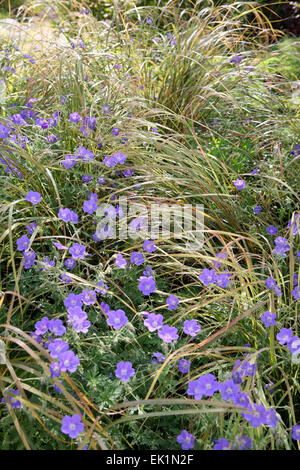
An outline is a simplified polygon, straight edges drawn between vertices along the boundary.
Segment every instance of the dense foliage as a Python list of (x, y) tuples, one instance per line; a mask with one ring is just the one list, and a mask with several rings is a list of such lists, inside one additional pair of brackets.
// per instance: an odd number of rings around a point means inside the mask
[[(0, 273), (1, 277), (0, 320), (0, 449), (260, 449), (300, 449), (299, 365), (300, 233), (299, 192), (300, 146), (299, 40), (280, 39), (253, 2), (233, 2), (228, 5), (194, 2), (193, 8), (173, 2), (148, 8), (116, 2), (111, 21), (99, 21), (84, 4), (53, 1), (60, 18), (44, 44), (35, 39), (25, 43), (13, 38), (0, 42), (0, 181)], [(193, 220), (202, 214), (202, 223), (174, 237), (175, 224), (157, 234), (147, 232), (147, 218), (153, 208), (162, 211), (162, 222), (170, 207), (186, 209)], [(128, 222), (130, 237), (112, 236)], [(34, 3), (24, 14), (35, 15), (40, 6)], [(125, 199), (132, 209), (127, 220), (123, 204)]]

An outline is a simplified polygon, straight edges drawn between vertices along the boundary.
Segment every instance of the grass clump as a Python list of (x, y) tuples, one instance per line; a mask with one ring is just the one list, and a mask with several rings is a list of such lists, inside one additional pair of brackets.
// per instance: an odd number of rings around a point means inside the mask
[[(298, 383), (299, 327), (299, 193), (297, 175), (299, 160), (299, 108), (294, 96), (297, 65), (285, 43), (273, 44), (276, 35), (255, 2), (234, 2), (228, 6), (202, 2), (175, 8), (173, 1), (153, 8), (117, 5), (109, 22), (99, 21), (78, 2), (53, 2), (62, 21), (52, 24), (52, 35), (42, 44), (31, 38), (29, 54), (15, 41), (1, 45), (2, 114), (0, 122), (1, 182), (1, 276), (0, 385), (2, 396), (0, 433), (3, 449), (156, 449), (224, 449), (289, 450), (299, 448), (299, 387)], [(175, 222), (166, 220), (170, 206), (175, 213), (184, 207), (186, 220), (202, 220), (175, 237)], [(162, 213), (163, 231), (146, 232), (147, 218), (153, 210)], [(130, 237), (120, 236), (127, 223)], [(278, 67), (278, 57), (284, 57), (284, 67)], [(34, 2), (26, 14), (35, 10)]]

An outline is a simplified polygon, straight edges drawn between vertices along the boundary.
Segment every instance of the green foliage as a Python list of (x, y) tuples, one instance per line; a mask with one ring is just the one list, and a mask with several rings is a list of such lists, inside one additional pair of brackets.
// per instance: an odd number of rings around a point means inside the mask
[[(37, 114), (24, 125), (15, 124), (17, 134), (29, 139), (21, 145), (1, 138), (0, 197), (0, 255), (1, 261), (0, 336), (4, 349), (0, 365), (0, 393), (19, 388), (22, 408), (1, 407), (0, 434), (1, 449), (76, 449), (85, 445), (97, 449), (181, 449), (175, 439), (184, 428), (195, 435), (195, 449), (213, 449), (213, 441), (224, 437), (236, 445), (241, 435), (252, 438), (252, 449), (295, 449), (298, 444), (291, 437), (291, 426), (300, 423), (298, 365), (292, 361), (290, 351), (275, 339), (281, 328), (291, 328), (296, 336), (299, 331), (299, 303), (292, 293), (294, 274), (299, 273), (299, 234), (294, 237), (287, 224), (299, 208), (298, 156), (295, 147), (299, 133), (299, 107), (293, 95), (298, 72), (297, 44), (285, 41), (269, 46), (274, 36), (263, 16), (247, 2), (229, 2), (229, 6), (204, 2), (174, 4), (170, 2), (136, 2), (107, 12), (105, 2), (95, 5), (64, 1), (55, 3), (62, 17), (59, 26), (53, 25), (55, 38), (45, 50), (31, 46), (34, 64), (12, 43), (0, 44), (1, 69), (7, 97), (1, 108), (3, 125), (7, 125), (9, 116), (33, 110)], [(125, 196), (149, 209), (151, 203), (204, 205), (204, 245), (196, 250), (187, 245), (187, 238), (177, 239), (170, 235), (159, 235), (154, 253), (143, 251), (143, 239), (93, 239), (99, 216), (83, 212), (83, 204), (91, 192), (97, 194), (99, 204), (115, 204), (113, 196)], [(275, 428), (265, 425), (254, 429), (241, 415), (241, 408), (222, 398), (220, 393), (195, 401), (187, 393), (188, 383), (210, 372), (221, 383), (231, 378), (235, 362), (247, 360), (258, 365), (254, 376), (244, 377), (241, 387), (254, 402), (275, 411), (280, 419)], [(45, 337), (38, 343), (29, 335), (44, 316), (62, 320), (67, 327), (64, 337), (81, 362), (76, 371), (53, 379), (48, 371), (51, 360)], [(87, 333), (78, 333), (67, 322), (68, 316), (64, 302), (68, 294), (95, 288), (100, 280), (107, 284), (106, 293), (98, 293), (96, 303), (85, 307), (91, 325)], [(162, 313), (165, 323), (178, 329), (179, 339), (174, 343), (164, 343), (156, 333), (144, 327), (145, 312)], [(230, 272), (230, 288), (203, 284), (198, 278), (204, 268), (212, 269), (220, 251), (227, 255), (217, 273)], [(15, 244), (32, 221), (38, 226), (29, 237), (37, 258), (31, 269), (24, 269), (23, 256)], [(86, 430), (78, 439), (71, 439), (60, 431), (62, 418), (80, 412)], [(287, 256), (279, 260), (274, 256), (274, 238), (265, 230), (271, 223), (292, 246)], [(96, 156), (67, 170), (62, 164), (66, 155), (73, 154), (81, 144)], [(113, 310), (123, 309), (129, 322), (118, 330), (108, 327), (103, 302)], [(68, 118), (72, 112), (96, 117), (96, 128), (87, 135)], [(87, 256), (68, 271), (64, 263), (74, 242), (86, 245)], [(147, 297), (137, 287), (146, 266), (151, 267), (157, 290)], [(126, 384), (115, 376), (117, 362), (130, 360), (136, 372)], [(126, 163), (117, 167), (120, 173), (102, 163), (105, 157), (121, 151), (127, 155)], [(195, 339), (183, 333), (183, 321), (195, 319), (202, 328)], [(80, 215), (78, 224), (66, 223), (58, 216), (59, 208), (68, 208)], [(277, 313), (277, 326), (266, 327), (260, 317), (267, 310)], [(280, 297), (267, 288), (264, 281), (272, 274), (283, 293)], [(48, 119), (56, 112), (57, 124), (44, 130), (36, 121), (37, 116)], [(24, 199), (29, 190), (40, 192), (42, 201), (34, 206)], [(129, 262), (132, 251), (141, 251), (147, 261), (139, 266)], [(184, 357), (193, 363), (188, 374), (180, 373), (177, 362)], [(165, 301), (171, 293), (180, 299), (176, 310), (169, 310)], [(118, 269), (114, 263), (118, 252), (129, 261), (125, 269)], [(233, 183), (238, 177), (247, 180), (246, 188), (239, 192)], [(88, 15), (79, 11), (88, 5), (97, 9)], [(155, 352), (161, 352), (166, 360), (157, 363), (154, 359)], [(59, 137), (55, 143), (49, 143), (46, 137), (53, 133)], [(66, 286), (59, 276), (69, 274), (71, 282)], [(83, 175), (93, 175), (93, 181), (83, 184)], [(43, 258), (55, 261), (55, 266), (44, 266)], [(112, 23), (102, 23), (105, 14), (112, 15)], [(133, 168), (134, 176), (126, 177), (122, 172)], [(257, 204), (263, 208), (257, 216), (252, 211)], [(67, 249), (57, 249), (52, 242), (65, 244)], [(114, 127), (121, 129), (119, 137), (111, 134)], [(95, 181), (99, 177), (106, 179), (103, 185)], [(274, 392), (265, 387), (273, 382)], [(151, 11), (151, 23), (145, 21)], [(4, 67), (16, 68), (16, 74)], [(239, 55), (242, 61), (231, 61)]]

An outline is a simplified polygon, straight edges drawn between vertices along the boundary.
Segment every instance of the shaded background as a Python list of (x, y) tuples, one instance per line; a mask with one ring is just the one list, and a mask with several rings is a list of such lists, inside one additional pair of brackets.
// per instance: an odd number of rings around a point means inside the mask
[[(275, 29), (279, 29), (290, 36), (300, 36), (300, 3), (296, 2), (280, 0), (259, 0), (255, 3), (262, 4), (263, 12), (270, 21)], [(113, 1), (97, 0), (86, 0), (84, 3), (88, 6), (94, 15), (99, 19), (108, 19), (113, 16), (114, 5)], [(175, 5), (185, 7), (191, 6), (192, 2), (189, 0), (176, 0), (172, 2), (169, 0), (137, 0), (134, 2), (137, 7), (144, 6), (163, 6), (168, 3), (172, 3)], [(9, 14), (13, 16), (21, 5), (25, 3), (24, 0), (0, 0), (0, 11), (1, 17), (6, 16)], [(235, 3), (233, 0), (214, 0), (215, 5)], [(203, 0), (203, 4), (207, 2)], [(211, 4), (211, 2), (206, 3)]]

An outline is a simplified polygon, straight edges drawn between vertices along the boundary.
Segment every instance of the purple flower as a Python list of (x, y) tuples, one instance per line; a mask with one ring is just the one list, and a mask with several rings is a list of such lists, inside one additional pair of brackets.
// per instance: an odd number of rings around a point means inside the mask
[(69, 250), (70, 253), (73, 259), (84, 259), (86, 247), (83, 245), (78, 244), (80, 243), (74, 243), (70, 249)]
[(212, 268), (211, 270), (206, 268), (205, 268), (199, 276), (199, 280), (206, 286), (215, 282), (216, 274), (214, 270)]
[(201, 327), (198, 325), (197, 320), (186, 320), (183, 327), (184, 333), (193, 337), (196, 336), (199, 331), (201, 331)]
[(235, 63), (239, 64), (241, 62), (242, 58), (240, 55), (235, 55), (232, 59), (231, 57), (230, 63)]
[(130, 229), (136, 231), (141, 230), (146, 228), (147, 222), (147, 218), (145, 217), (140, 217), (132, 219), (129, 225)]
[(96, 126), (96, 117), (87, 117), (86, 119), (88, 127), (90, 128), (88, 129), (94, 130)]
[(95, 156), (89, 149), (84, 147), (85, 146), (79, 146), (77, 150), (75, 151), (74, 156), (75, 156), (77, 160), (81, 160), (85, 162), (88, 162), (92, 160)]
[(117, 215), (117, 213), (116, 209), (112, 204), (104, 209), (105, 215), (106, 218), (111, 219), (116, 219)]
[(66, 329), (63, 324), (62, 320), (58, 319), (53, 319), (48, 321), (48, 327), (49, 331), (57, 336), (61, 336), (65, 334), (66, 330)]
[(58, 218), (62, 219), (63, 221), (67, 222), (71, 221), (72, 217), (74, 220), (74, 213), (76, 216), (78, 222), (78, 216), (74, 212), (67, 208), (60, 208), (58, 214)]
[(124, 362), (120, 361), (117, 365), (117, 370), (116, 368), (115, 373), (116, 377), (120, 378), (123, 382), (128, 382), (133, 375), (135, 374), (135, 370), (132, 366), (132, 363), (128, 361), (126, 362)]
[(256, 167), (253, 171), (252, 169), (251, 175), (255, 175), (256, 173), (259, 169), (259, 167)]
[(138, 266), (144, 263), (145, 261), (143, 254), (140, 252), (134, 251), (132, 253), (130, 261), (136, 265), (137, 266)]
[(43, 317), (42, 320), (39, 321), (35, 323), (35, 333), (38, 335), (43, 335), (48, 331), (49, 325), (49, 320), (47, 317)]
[(33, 251), (25, 251), (23, 252), (25, 260), (24, 263), (24, 268), (26, 269), (30, 269), (33, 265), (35, 261), (36, 255), (37, 254)]
[(87, 333), (88, 330), (90, 326), (90, 323), (87, 319), (87, 314), (81, 308), (81, 307), (76, 306), (78, 307), (73, 307), (68, 309), (68, 321), (74, 329), (74, 330), (78, 332)]
[(96, 294), (95, 290), (83, 290), (81, 296), (82, 302), (86, 305), (92, 305), (96, 303)]
[(272, 314), (271, 312), (267, 311), (265, 311), (263, 315), (262, 314), (261, 319), (264, 323), (266, 327), (270, 327), (272, 325), (276, 326), (276, 314)]
[(150, 332), (153, 332), (162, 328), (163, 324), (163, 316), (160, 314), (149, 313), (144, 321), (144, 325), (147, 327)]
[(79, 358), (75, 355), (73, 351), (68, 350), (60, 355), (59, 360), (60, 360), (59, 365), (61, 371), (64, 372), (68, 371), (72, 373), (75, 372), (80, 363)]
[[(215, 257), (222, 260), (227, 258), (228, 256), (228, 254), (220, 252), (215, 255)], [(218, 261), (213, 261), (213, 265), (215, 269), (219, 269), (221, 267), (222, 263)]]
[(144, 272), (143, 270), (143, 276), (149, 277), (152, 276), (152, 270), (150, 266), (147, 266), (145, 270)]
[(285, 247), (288, 245), (288, 242), (286, 238), (284, 237), (278, 236), (274, 241), (276, 245), (284, 248)]
[[(53, 389), (59, 393), (62, 394), (62, 391), (60, 387), (56, 385), (56, 383), (53, 384)], [(62, 384), (62, 383), (59, 379), (59, 383)]]
[(76, 162), (75, 156), (71, 154), (67, 154), (69, 155), (66, 155), (64, 161), (63, 160), (62, 165), (64, 165), (66, 169), (70, 169), (71, 167), (75, 166)]
[(158, 364), (160, 363), (158, 362), (164, 362), (165, 358), (162, 353), (153, 353), (154, 358), (150, 361), (155, 363)]
[(300, 425), (294, 425), (292, 428), (292, 439), (300, 441)]
[(272, 236), (275, 236), (277, 234), (278, 228), (276, 226), (270, 225), (270, 226), (266, 228), (267, 233)]
[(64, 245), (63, 245), (59, 242), (52, 242), (55, 247), (60, 250), (67, 250), (68, 248)]
[(35, 332), (32, 332), (30, 335), (33, 339), (39, 343), (41, 342), (42, 338), (42, 337)]
[(296, 336), (293, 336), (288, 343), (287, 346), (289, 349), (292, 355), (300, 353), (300, 338)]
[(262, 209), (261, 206), (258, 205), (254, 207), (253, 210), (254, 214), (257, 215), (261, 212)]
[(89, 175), (83, 175), (82, 178), (82, 182), (87, 183), (89, 183), (92, 179), (93, 177)]
[(64, 262), (64, 264), (68, 269), (72, 270), (74, 268), (75, 264), (75, 259), (71, 258), (67, 258)]
[(179, 300), (175, 295), (171, 294), (167, 299), (166, 302), (168, 306), (168, 310), (176, 310), (179, 302)]
[(171, 327), (168, 325), (166, 325), (162, 327), (158, 333), (158, 336), (166, 343), (171, 343), (172, 341), (176, 341), (178, 338), (179, 337), (177, 333), (178, 331), (176, 327)]
[(300, 286), (296, 286), (292, 291), (293, 298), (296, 300), (299, 300), (300, 298)]
[(245, 188), (246, 187), (246, 183), (245, 181), (241, 179), (236, 179), (238, 180), (235, 180), (233, 184), (235, 185), (238, 190), (241, 190)]
[(272, 394), (273, 392), (274, 394), (275, 390), (274, 383), (272, 382), (269, 383), (265, 385), (266, 390), (268, 390), (268, 392)]
[(242, 376), (241, 372), (237, 370), (232, 372), (232, 379), (235, 384), (243, 383), (242, 382)]
[(219, 439), (214, 441), (214, 450), (230, 450), (231, 446), (231, 444), (227, 439), (223, 438)]
[(8, 136), (10, 131), (9, 128), (0, 123), (0, 138), (2, 139), (6, 139)]
[(273, 251), (273, 254), (276, 256), (285, 256), (285, 253), (289, 251), (290, 250), (290, 246), (287, 241), (286, 238), (280, 236), (275, 239), (275, 243), (276, 247)]
[(251, 426), (255, 428), (258, 427), (265, 422), (266, 416), (265, 417), (266, 411), (266, 410), (262, 405), (258, 405), (252, 404), (248, 406), (249, 410), (253, 412), (251, 413), (242, 413), (242, 416), (249, 422), (250, 422)]
[(27, 236), (28, 235), (24, 235), (17, 239), (17, 250), (23, 252), (21, 251), (25, 251), (29, 248), (30, 240)]
[[(21, 408), (22, 406), (22, 405), (21, 401), (16, 397), (20, 396), (20, 392), (18, 390), (10, 389), (8, 390), (13, 396), (8, 395), (8, 398), (12, 408)], [(6, 402), (5, 398), (3, 398), (2, 397), (1, 402), (5, 404)]]
[(109, 314), (107, 313), (111, 310), (110, 309), (109, 305), (103, 302), (101, 302), (100, 305), (101, 309), (103, 310), (105, 314)]
[(97, 286), (99, 287), (95, 288), (95, 292), (100, 293), (104, 295), (107, 293), (108, 285), (103, 283), (105, 282), (101, 280), (97, 283)]
[(80, 433), (84, 431), (84, 425), (81, 420), (81, 416), (76, 414), (75, 414), (71, 416), (65, 416), (62, 420), (62, 424), (61, 429), (62, 433), (67, 434), (71, 439), (77, 438)]
[(188, 450), (193, 448), (194, 447), (194, 443), (195, 437), (193, 436), (194, 435), (189, 433), (185, 430), (183, 430), (177, 437), (176, 441), (180, 444), (181, 444), (182, 450)]
[(202, 394), (208, 396), (212, 396), (215, 392), (219, 390), (219, 384), (216, 380), (213, 374), (206, 374), (198, 378), (197, 382), (199, 387)]
[(80, 131), (84, 137), (89, 137), (90, 133), (88, 129), (87, 130), (86, 126), (83, 125), (80, 127)]
[(97, 193), (90, 192), (90, 193), (88, 198), (97, 202), (98, 201), (98, 197)]
[(112, 134), (116, 136), (118, 136), (120, 131), (118, 128), (113, 128), (112, 130)]
[(254, 376), (256, 371), (256, 365), (255, 363), (251, 364), (247, 361), (241, 365), (241, 370), (244, 376)]
[(37, 224), (34, 222), (31, 223), (27, 226), (26, 227), (28, 234), (31, 234), (29, 235), (33, 234), (34, 230), (37, 228)]
[(267, 288), (272, 289), (274, 289), (276, 286), (277, 285), (275, 279), (274, 280), (271, 276), (269, 277), (268, 278), (265, 283), (267, 287)]
[(294, 236), (300, 233), (300, 213), (298, 214), (294, 214), (294, 215), (290, 220), (288, 224), (288, 228), (291, 228), (292, 226), (292, 230), (293, 236)]
[(229, 287), (231, 274), (227, 271), (226, 271), (215, 276), (215, 284), (222, 288), (227, 288)]
[(279, 419), (276, 414), (275, 410), (271, 409), (267, 411), (266, 411), (264, 419), (264, 424), (269, 426), (273, 428), (275, 428), (279, 420)]
[(67, 275), (63, 274), (59, 276), (61, 277), (60, 278), (64, 283), (64, 284), (68, 285), (71, 281), (71, 277)]
[(84, 201), (83, 206), (83, 211), (90, 214), (94, 213), (97, 209), (98, 205), (96, 201), (94, 199), (91, 199)]
[(124, 164), (127, 158), (127, 156), (122, 152), (118, 152), (120, 153), (114, 153), (111, 157), (115, 163), (116, 164)]
[(283, 293), (279, 287), (279, 286), (276, 285), (274, 289), (274, 293), (275, 292), (277, 296), (281, 296)]
[(60, 366), (57, 362), (52, 362), (50, 365), (50, 374), (52, 378), (57, 377), (61, 375), (61, 371)]
[(190, 381), (188, 385), (188, 387), (187, 394), (193, 396), (197, 400), (201, 400), (203, 395), (203, 390), (199, 383), (198, 384), (198, 380), (196, 381)]
[(69, 115), (69, 120), (74, 123), (76, 123), (81, 120), (81, 119), (80, 115), (76, 112), (74, 112)]
[(141, 276), (139, 279), (140, 283), (139, 281), (138, 289), (144, 294), (142, 295), (147, 295), (147, 296), (156, 291), (156, 286), (154, 278), (151, 276)]
[(41, 198), (41, 194), (39, 192), (29, 191), (26, 196), (26, 201), (30, 202), (34, 205), (38, 204), (42, 200)]
[(104, 184), (105, 182), (105, 181), (104, 177), (101, 177), (97, 178), (97, 183), (100, 184)]
[(156, 246), (154, 244), (154, 240), (145, 240), (143, 244), (143, 249), (149, 253), (151, 253), (155, 251), (156, 250)]
[(13, 123), (16, 124), (20, 126), (25, 125), (27, 125), (26, 121), (24, 120), (20, 114), (13, 114), (10, 118)]
[(134, 170), (132, 169), (127, 169), (123, 171), (123, 175), (124, 177), (128, 177), (133, 176), (134, 172)]
[(50, 352), (50, 355), (54, 358), (58, 358), (61, 354), (69, 349), (69, 344), (60, 339), (56, 339), (48, 345), (48, 348)]
[(46, 256), (43, 260), (44, 268), (41, 268), (41, 270), (49, 269), (49, 267), (55, 267), (55, 261), (53, 260), (51, 260), (47, 257)]
[(234, 383), (233, 380), (228, 380), (225, 382), (220, 384), (219, 386), (219, 390), (221, 393), (222, 399), (227, 400), (232, 400), (233, 396), (240, 392), (240, 388), (239, 385)]
[(66, 298), (64, 301), (64, 304), (66, 308), (81, 307), (82, 305), (82, 294), (77, 294), (70, 293)]
[(120, 268), (123, 269), (125, 269), (126, 264), (127, 266), (127, 261), (123, 256), (123, 255), (119, 253), (120, 254), (117, 254), (115, 261), (115, 265)]
[(178, 364), (178, 368), (181, 373), (185, 373), (184, 374), (189, 372), (191, 364), (191, 360), (181, 359)]
[(250, 402), (248, 395), (244, 392), (240, 392), (242, 393), (235, 393), (237, 394), (233, 395), (232, 400), (236, 405), (247, 408), (249, 406)]
[(126, 325), (128, 321), (128, 319), (125, 313), (122, 309), (117, 309), (119, 310), (110, 310), (107, 314), (108, 317), (106, 321), (108, 325), (113, 327), (115, 330), (119, 330), (121, 327)]
[(46, 139), (49, 144), (53, 144), (57, 142), (57, 140), (60, 140), (58, 136), (59, 135), (49, 134), (46, 138)]

